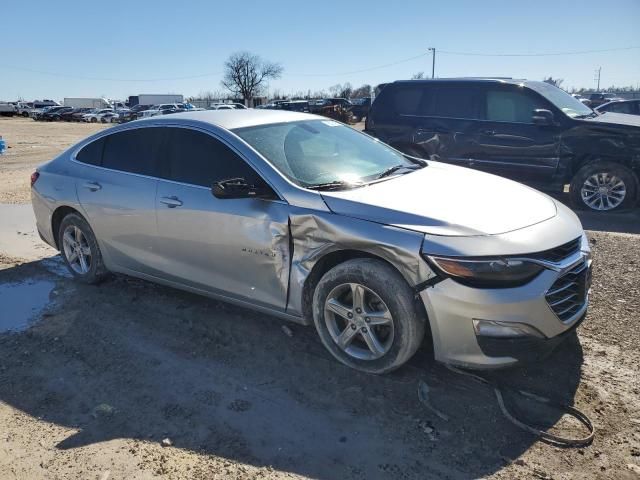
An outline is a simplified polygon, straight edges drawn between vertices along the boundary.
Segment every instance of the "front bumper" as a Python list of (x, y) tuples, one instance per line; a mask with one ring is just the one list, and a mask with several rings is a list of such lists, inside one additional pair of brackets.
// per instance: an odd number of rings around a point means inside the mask
[[(557, 270), (546, 269), (528, 284), (521, 287), (501, 289), (481, 289), (464, 286), (449, 278), (441, 281), (419, 292), (427, 313), (433, 338), (435, 359), (439, 361), (469, 368), (494, 368), (511, 366), (524, 361), (534, 361), (542, 358), (549, 353), (573, 331), (585, 317), (588, 303), (591, 262), (588, 252), (577, 252), (558, 266)], [(580, 303), (568, 314), (558, 315), (552, 307), (554, 298), (549, 296), (563, 278), (567, 278), (582, 267), (583, 282), (578, 284), (583, 290)], [(525, 324), (539, 332), (539, 336), (503, 337), (476, 335), (473, 319), (510, 324)]]

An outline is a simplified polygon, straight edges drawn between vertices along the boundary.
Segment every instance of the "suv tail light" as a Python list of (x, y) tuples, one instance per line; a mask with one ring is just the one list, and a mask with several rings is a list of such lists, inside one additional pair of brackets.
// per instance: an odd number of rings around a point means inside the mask
[(32, 188), (40, 176), (39, 172), (36, 171), (31, 174), (30, 181), (31, 186)]

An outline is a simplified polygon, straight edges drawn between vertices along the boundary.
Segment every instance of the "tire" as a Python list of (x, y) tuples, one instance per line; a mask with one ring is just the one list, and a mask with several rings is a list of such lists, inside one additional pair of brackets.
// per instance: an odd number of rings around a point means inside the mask
[[(586, 165), (579, 170), (572, 179), (570, 186), (570, 196), (572, 205), (576, 209), (603, 212), (617, 211), (632, 207), (638, 202), (638, 181), (634, 174), (627, 168), (617, 163), (597, 161)], [(594, 193), (599, 186), (609, 189), (607, 194), (599, 198), (599, 193)]]
[(29, 117), (29, 113), (27, 112), (23, 112), (22, 115), (23, 117), (27, 118)]
[[(377, 259), (353, 259), (338, 265), (324, 274), (315, 289), (313, 299), (313, 317), (315, 326), (322, 343), (335, 358), (345, 365), (367, 373), (382, 374), (397, 369), (412, 357), (422, 343), (426, 326), (426, 319), (417, 306), (412, 290), (399, 273), (389, 265)], [(343, 348), (338, 345), (337, 337), (351, 336)], [(372, 335), (377, 339), (377, 350), (370, 347)], [(360, 292), (358, 296), (365, 300), (353, 302), (356, 290)], [(363, 305), (362, 311), (358, 310), (357, 305)], [(343, 315), (335, 314), (337, 308)]]
[(92, 123), (97, 123), (97, 118), (93, 117), (90, 119), (91, 124)]
[[(71, 213), (64, 217), (60, 225), (58, 232), (58, 246), (65, 263), (68, 269), (75, 279), (87, 284), (96, 284), (100, 282), (108, 275), (108, 271), (104, 265), (103, 259), (95, 236), (91, 228), (84, 218), (77, 214)], [(74, 261), (73, 254), (74, 250), (69, 241), (73, 239), (77, 245), (80, 240), (81, 249), (79, 246), (75, 251), (77, 260)], [(82, 265), (78, 258), (85, 257), (86, 271), (83, 271)], [(66, 234), (71, 235), (71, 238), (65, 239)], [(76, 231), (80, 231), (82, 235), (79, 237)]]

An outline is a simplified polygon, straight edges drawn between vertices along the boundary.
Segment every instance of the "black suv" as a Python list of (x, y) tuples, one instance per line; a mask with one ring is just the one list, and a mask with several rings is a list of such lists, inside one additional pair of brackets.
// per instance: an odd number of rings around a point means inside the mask
[(474, 168), (522, 182), (543, 190), (560, 191), (569, 183), (572, 201), (576, 207), (606, 211), (634, 206), (638, 198), (640, 170), (640, 118), (616, 113), (597, 113), (559, 88), (543, 82), (506, 79), (437, 79), (400, 81), (385, 85), (376, 98), (367, 117), (365, 131), (409, 155)]

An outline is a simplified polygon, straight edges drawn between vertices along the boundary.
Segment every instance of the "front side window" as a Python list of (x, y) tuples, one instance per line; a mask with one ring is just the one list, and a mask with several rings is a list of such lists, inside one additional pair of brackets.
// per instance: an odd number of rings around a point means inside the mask
[(159, 168), (165, 137), (165, 128), (149, 127), (124, 131), (112, 134), (106, 137), (104, 149), (102, 167), (127, 172), (151, 176), (156, 176)]
[(413, 169), (419, 166), (405, 157), (400, 153), (379, 141), (332, 120), (312, 120), (245, 127), (233, 131), (254, 148), (285, 176), (298, 185), (311, 188), (333, 183), (353, 185), (376, 180), (391, 168), (395, 170), (403, 168)]
[(167, 148), (168, 170), (164, 176), (171, 180), (199, 186), (210, 187), (217, 181), (242, 177), (250, 184), (263, 183), (257, 173), (239, 156), (223, 143), (209, 135), (195, 130), (180, 128), (172, 128)]
[(607, 111), (619, 113), (634, 114), (633, 108), (633, 104), (630, 102), (620, 102), (618, 103), (613, 103), (606, 108)]
[(487, 91), (486, 100), (486, 119), (490, 121), (525, 123), (532, 123), (532, 117), (535, 109), (544, 108), (544, 105), (531, 96), (519, 91), (501, 90), (496, 89)]
[[(555, 86), (544, 82), (527, 82), (526, 86), (530, 88), (544, 97), (566, 115), (572, 118), (578, 118), (593, 115), (594, 111), (566, 92)], [(591, 99), (594, 100), (593, 94)]]

